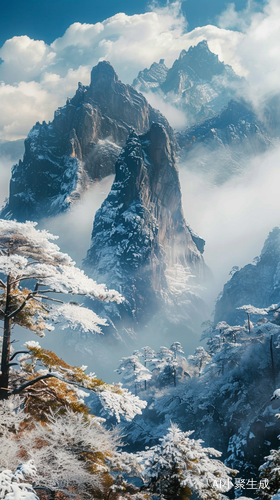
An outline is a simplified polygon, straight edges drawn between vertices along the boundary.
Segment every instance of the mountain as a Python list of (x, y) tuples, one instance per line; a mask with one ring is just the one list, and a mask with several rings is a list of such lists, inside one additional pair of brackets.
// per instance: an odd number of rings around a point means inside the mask
[(119, 306), (108, 304), (104, 306), (103, 313), (113, 323), (118, 326), (120, 315), (127, 328), (146, 324), (159, 312), (163, 324), (182, 321), (185, 326), (184, 332), (191, 330), (195, 322), (200, 323), (205, 312), (205, 305), (199, 295), (201, 286), (210, 276), (210, 272), (205, 264), (202, 255), (205, 242), (186, 225), (182, 209), (180, 183), (172, 145), (165, 129), (161, 124), (154, 123), (146, 134), (140, 135), (132, 132), (116, 163), (116, 176), (109, 195), (95, 215), (92, 234), (91, 245), (84, 263), (87, 273), (95, 279), (105, 281), (107, 285), (121, 291), (127, 302)]
[[(149, 70), (147, 68), (139, 73), (133, 84), (136, 88), (142, 92), (152, 91), (160, 94), (163, 99), (185, 112), (190, 125), (194, 123), (208, 118), (221, 111), (228, 103), (232, 99), (236, 96), (236, 90), (241, 88), (245, 80), (237, 76), (231, 67), (218, 60), (218, 56), (212, 53), (209, 49), (207, 42), (205, 40), (192, 47), (190, 47), (188, 51), (182, 50), (178, 59), (174, 62), (172, 67), (167, 71), (162, 59), (159, 64), (154, 63)], [(166, 72), (166, 78), (162, 80)]]
[(132, 84), (134, 88), (138, 88), (142, 92), (146, 92), (158, 90), (161, 84), (163, 84), (167, 77), (168, 69), (165, 64), (164, 59), (160, 59), (159, 63), (154, 62), (149, 69), (145, 68), (144, 70), (139, 72), (138, 76), (134, 80)]
[(231, 100), (226, 107), (220, 113), (181, 132), (177, 132), (176, 137), (181, 150), (180, 155), (181, 163), (187, 162), (187, 168), (193, 171), (199, 171), (211, 178), (215, 184), (221, 184), (227, 180), (233, 175), (243, 173), (249, 159), (267, 150), (272, 142), (271, 134), (267, 130), (264, 123), (258, 117), (248, 102), (242, 101)]
[(230, 325), (243, 324), (247, 317), (244, 311), (238, 310), (235, 308), (250, 304), (258, 308), (263, 308), (280, 302), (280, 227), (275, 227), (269, 234), (259, 257), (255, 259), (254, 263), (247, 265), (234, 273), (230, 280), (224, 286), (223, 291), (216, 304), (214, 322), (225, 321)]
[(23, 160), (13, 167), (11, 180), (9, 201), (1, 213), (2, 217), (15, 218), (19, 221), (29, 220), (38, 220), (44, 217), (55, 215), (65, 210), (80, 196), (90, 182), (101, 178), (114, 172), (115, 161), (132, 128), (138, 133), (145, 133), (154, 121), (162, 123), (170, 135), (171, 140), (174, 140), (173, 132), (164, 116), (152, 108), (144, 97), (132, 87), (121, 82), (110, 63), (102, 61), (91, 71), (91, 82), (89, 86), (79, 85), (75, 95), (72, 99), (68, 99), (66, 105), (55, 112), (54, 120), (49, 123), (37, 123), (30, 132), (25, 142), (25, 151)]

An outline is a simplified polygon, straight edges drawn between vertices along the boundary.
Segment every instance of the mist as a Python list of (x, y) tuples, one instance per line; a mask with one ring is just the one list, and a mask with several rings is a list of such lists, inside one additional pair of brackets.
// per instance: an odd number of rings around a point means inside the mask
[(73, 205), (71, 209), (67, 212), (52, 218), (45, 219), (39, 223), (39, 228), (43, 228), (49, 230), (52, 234), (60, 236), (57, 243), (62, 251), (68, 253), (77, 264), (78, 268), (82, 266), (82, 261), (86, 256), (87, 251), (90, 246), (92, 228), (95, 213), (100, 207), (102, 203), (109, 193), (114, 177), (112, 174), (104, 179), (93, 184), (86, 192), (80, 201)]
[(160, 111), (167, 119), (169, 123), (174, 129), (178, 130), (184, 130), (193, 123), (187, 116), (185, 112), (177, 108), (172, 104), (164, 99), (164, 94), (156, 93), (152, 92), (143, 92), (143, 94), (146, 98), (150, 105), (156, 109), (160, 110)]
[(11, 174), (11, 168), (13, 164), (13, 162), (11, 158), (10, 157), (0, 156), (0, 176), (1, 180), (0, 185), (0, 207), (2, 207), (5, 201), (5, 200), (9, 195), (9, 185)]
[[(201, 172), (189, 172), (187, 164), (180, 166), (180, 174), (183, 202), (183, 207), (186, 220), (199, 235), (206, 240), (204, 259), (214, 274), (215, 282), (212, 289), (208, 291), (209, 298), (212, 303), (225, 284), (230, 278), (229, 273), (234, 265), (241, 267), (252, 262), (255, 257), (259, 255), (268, 234), (280, 221), (279, 172), (280, 143), (274, 148), (254, 158), (244, 165), (244, 170), (230, 179), (222, 185), (214, 185), (211, 181), (211, 175)], [(209, 163), (209, 172), (217, 166)]]

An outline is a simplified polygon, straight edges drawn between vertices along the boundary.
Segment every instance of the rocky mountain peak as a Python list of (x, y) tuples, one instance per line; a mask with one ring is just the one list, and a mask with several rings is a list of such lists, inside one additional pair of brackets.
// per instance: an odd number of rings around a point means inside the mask
[(154, 121), (164, 125), (172, 141), (176, 142), (171, 128), (162, 114), (150, 106), (144, 96), (132, 87), (121, 82), (110, 63), (103, 61), (92, 69), (90, 86), (83, 86), (80, 82), (74, 98), (67, 100), (66, 105), (56, 110), (54, 120), (48, 124), (37, 123), (30, 132), (25, 142), (25, 151), (23, 160), (13, 167), (9, 200), (2, 212), (2, 217), (15, 218), (19, 220), (39, 220), (43, 217), (55, 215), (69, 208), (72, 203), (79, 198), (90, 183), (113, 173), (116, 159), (132, 128), (139, 134), (146, 132)]
[(107, 61), (100, 61), (96, 66), (92, 68), (91, 74), (91, 78), (90, 87), (92, 90), (100, 88), (109, 86), (113, 84), (119, 80), (119, 79), (112, 65)]
[(178, 59), (173, 64), (172, 68), (168, 71), (165, 82), (160, 86), (164, 93), (171, 91), (178, 91), (180, 86), (183, 84), (185, 90), (193, 85), (192, 81), (198, 83), (201, 81), (211, 82), (214, 76), (222, 74), (226, 67), (223, 63), (219, 61), (218, 56), (210, 51), (206, 40), (204, 40), (195, 46), (191, 46), (188, 51), (182, 50)]
[(202, 67), (205, 62), (209, 65), (209, 63), (216, 66), (216, 72), (218, 67), (222, 71), (223, 67), (223, 63), (219, 62), (218, 56), (210, 51), (207, 41), (203, 40), (196, 45), (190, 47), (187, 51), (183, 49), (180, 54), (178, 60), (191, 67), (196, 68), (200, 66)]
[(191, 46), (187, 52), (184, 48), (169, 70), (164, 64), (162, 60), (158, 63), (153, 63), (150, 68), (139, 72), (138, 76), (133, 82), (133, 86), (142, 92), (154, 92), (159, 94), (167, 103), (171, 104), (185, 113), (189, 124), (200, 122), (220, 112), (228, 103), (232, 99), (236, 97), (236, 88), (244, 84), (244, 81), (234, 73), (233, 69), (219, 60), (218, 56), (210, 51), (207, 41), (203, 40), (195, 46)]
[(169, 139), (165, 128), (161, 124), (157, 123), (153, 123), (150, 129), (146, 135), (148, 143), (147, 142), (146, 150), (153, 163), (157, 168), (161, 168), (165, 164), (167, 159), (172, 158), (172, 151)]
[(231, 177), (237, 175), (244, 171), (251, 158), (265, 151), (271, 144), (271, 139), (260, 120), (253, 110), (251, 104), (242, 100), (230, 100), (227, 106), (219, 113), (212, 117), (176, 134), (177, 141), (181, 149), (180, 155), (182, 162), (187, 162), (188, 168), (194, 172), (201, 171), (203, 175), (208, 177), (210, 181), (216, 184), (222, 184)]
[(122, 183), (121, 198), (124, 207), (128, 207), (134, 200), (140, 198), (143, 204), (151, 210), (150, 203), (167, 208), (171, 211), (179, 208), (179, 212), (176, 213), (177, 223), (183, 224), (183, 215), (181, 207), (181, 194), (178, 171), (172, 147), (167, 133), (165, 129), (161, 124), (153, 123), (150, 129), (146, 134), (139, 136), (133, 130), (129, 137), (125, 148), (116, 162), (116, 175), (115, 182)]
[(187, 52), (184, 48), (180, 53), (179, 58), (177, 59), (181, 60), (182, 59), (186, 56)]
[(275, 226), (273, 229), (269, 234), (266, 240), (262, 249), (260, 259), (267, 258), (273, 258), (279, 259), (279, 264), (280, 262), (280, 227)]

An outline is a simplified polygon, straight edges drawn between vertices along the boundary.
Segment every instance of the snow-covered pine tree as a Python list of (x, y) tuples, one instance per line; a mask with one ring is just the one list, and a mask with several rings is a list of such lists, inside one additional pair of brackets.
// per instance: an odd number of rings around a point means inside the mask
[(145, 481), (147, 490), (153, 494), (152, 499), (177, 500), (186, 500), (193, 494), (197, 494), (196, 498), (203, 500), (219, 500), (223, 497), (222, 493), (230, 490), (233, 485), (231, 481), (230, 476), (238, 472), (227, 467), (219, 460), (210, 458), (210, 456), (218, 457), (222, 454), (213, 448), (203, 448), (201, 444), (202, 440), (196, 440), (189, 438), (193, 431), (185, 432), (180, 431), (177, 425), (173, 424), (168, 430), (168, 433), (160, 440), (160, 444), (152, 447), (143, 452), (139, 453), (139, 460), (143, 466), (143, 477)]
[(280, 493), (280, 449), (276, 450), (271, 450), (270, 455), (266, 457), (266, 461), (260, 468), (260, 484), (266, 485), (266, 488), (259, 487), (258, 492), (258, 500), (271, 500), (275, 498), (275, 494)]
[(181, 343), (177, 341), (177, 342), (172, 343), (171, 347), (170, 345), (170, 350), (174, 352), (174, 356), (176, 360), (177, 357), (177, 353), (181, 354), (185, 354), (184, 353)]
[(211, 357), (207, 351), (201, 346), (197, 347), (193, 355), (189, 355), (187, 359), (187, 360), (190, 364), (194, 366), (197, 371), (195, 372), (200, 376), (202, 371), (206, 365), (207, 364), (211, 361)]
[(144, 366), (147, 367), (147, 363), (150, 363), (155, 356), (155, 351), (151, 348), (148, 346), (144, 346), (146, 347), (141, 348), (142, 353), (143, 351)]
[(31, 460), (26, 463), (20, 465), (14, 472), (8, 469), (3, 470), (0, 474), (0, 499), (9, 500), (39, 500), (39, 499), (32, 487), (25, 479), (26, 474), (27, 476), (32, 477), (36, 475), (36, 469), (34, 466)]
[(51, 410), (63, 412), (65, 408), (81, 412), (86, 415), (90, 414), (84, 400), (91, 395), (91, 400), (98, 402), (98, 413), (107, 419), (113, 417), (117, 423), (122, 420), (130, 421), (146, 407), (146, 402), (141, 400), (119, 384), (108, 384), (97, 378), (94, 373), (86, 373), (86, 366), (78, 367), (71, 366), (65, 362), (54, 353), (41, 347), (37, 341), (26, 342), (27, 352), (19, 357), (17, 365), (11, 373), (10, 380), (10, 385), (14, 394), (22, 394), (27, 400), (27, 409), (35, 419), (44, 420), (44, 416)]
[(133, 355), (128, 357), (123, 357), (120, 361), (120, 365), (115, 371), (122, 377), (122, 381), (124, 385), (135, 391), (137, 394), (137, 390), (141, 388), (142, 384), (146, 389), (146, 382), (152, 378), (152, 374), (140, 361), (139, 357), (137, 355)]
[[(147, 363), (151, 363), (152, 361), (155, 356), (155, 351), (148, 346), (144, 346), (146, 347), (141, 348), (141, 350), (135, 350), (133, 353), (133, 355), (138, 357), (139, 359), (143, 359), (145, 369), (146, 367), (147, 369)], [(149, 380), (150, 379), (145, 379), (144, 382), (144, 389), (147, 390), (147, 380)]]
[[(0, 399), (7, 397), (9, 393), (9, 376), (12, 359), (10, 354), (11, 346), (11, 330), (14, 323), (31, 330), (39, 336), (44, 336), (44, 331), (54, 329), (54, 323), (60, 322), (61, 328), (69, 327), (92, 332), (100, 332), (100, 325), (105, 325), (106, 321), (98, 316), (92, 311), (73, 302), (68, 302), (53, 297), (53, 294), (66, 295), (83, 295), (104, 301), (112, 301), (121, 302), (122, 298), (119, 293), (113, 290), (107, 290), (104, 284), (98, 284), (88, 277), (79, 269), (68, 255), (60, 251), (58, 246), (51, 242), (57, 238), (44, 230), (37, 230), (33, 222), (20, 223), (13, 221), (0, 220), (0, 273), (6, 277), (0, 280), (0, 318), (4, 323), (4, 330), (2, 346), (0, 385)], [(28, 282), (28, 288), (23, 285)], [(18, 354), (14, 353), (13, 358)]]
[(158, 385), (162, 387), (169, 385), (174, 382), (174, 352), (164, 346), (161, 346), (155, 357), (152, 362), (153, 373)]
[(173, 374), (174, 386), (178, 385), (177, 384), (177, 373), (178, 361), (178, 357), (184, 353), (181, 343), (177, 341), (177, 342), (172, 343), (171, 347), (170, 345), (170, 350), (174, 353), (173, 370)]
[(180, 343), (181, 342), (174, 342), (169, 349), (165, 346), (161, 346), (159, 351), (156, 353), (155, 357), (152, 361), (153, 375), (154, 379), (159, 387), (164, 387), (172, 384), (176, 386), (178, 377), (179, 369), (182, 375), (184, 374), (187, 365), (185, 357), (183, 355), (184, 352)]
[[(280, 448), (276, 450), (270, 450), (270, 455), (265, 457), (266, 462), (260, 466), (259, 471), (259, 477), (260, 479), (259, 484), (260, 486), (258, 490), (258, 500), (279, 500), (280, 496)], [(280, 389), (276, 389), (273, 394), (272, 400), (276, 399), (280, 399)], [(280, 418), (280, 414), (276, 414), (276, 417)]]

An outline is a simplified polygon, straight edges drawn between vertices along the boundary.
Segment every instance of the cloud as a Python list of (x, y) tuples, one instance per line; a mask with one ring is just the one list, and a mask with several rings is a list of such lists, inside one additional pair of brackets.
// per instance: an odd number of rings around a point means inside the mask
[(171, 104), (164, 100), (164, 95), (161, 96), (160, 94), (152, 92), (143, 93), (143, 94), (151, 105), (156, 109), (160, 110), (167, 119), (172, 127), (178, 130), (182, 130), (186, 129), (189, 124), (188, 119), (186, 113), (180, 110)]
[(1, 180), (0, 187), (0, 206), (1, 208), (4, 203), (5, 199), (8, 198), (9, 192), (9, 185), (11, 174), (11, 168), (13, 163), (12, 162), (10, 157), (0, 157), (0, 176)]
[(11, 173), (11, 165), (8, 159), (6, 159), (0, 158), (0, 173), (1, 177), (0, 194), (0, 206), (2, 206), (3, 205), (5, 200), (8, 196), (9, 192), (9, 184)]
[(0, 68), (1, 79), (9, 84), (17, 83), (22, 80), (29, 81), (38, 78), (46, 68), (52, 65), (56, 55), (44, 41), (33, 40), (26, 36), (16, 36), (11, 39), (7, 40), (0, 50), (0, 55), (4, 62), (2, 64)]
[(232, 29), (241, 31), (245, 31), (250, 25), (252, 20), (252, 16), (259, 10), (259, 6), (252, 1), (248, 0), (247, 5), (244, 9), (237, 11), (234, 3), (228, 3), (226, 8), (217, 18), (219, 27), (227, 29)]
[(95, 213), (98, 210), (110, 191), (114, 176), (111, 175), (90, 187), (79, 202), (74, 205), (70, 211), (52, 218), (44, 219), (38, 226), (47, 229), (52, 233), (59, 236), (58, 244), (62, 251), (67, 252), (80, 267), (90, 245), (91, 235)]
[(247, 73), (246, 76), (251, 88), (251, 96), (253, 100), (262, 98), (265, 93), (272, 92), (279, 92), (280, 80), (280, 53), (279, 49), (280, 29), (280, 5), (278, 0), (270, 0), (265, 6), (262, 12), (256, 12), (254, 4), (249, 3), (246, 9), (236, 13), (234, 4), (229, 4), (227, 8), (221, 15), (219, 19), (219, 25), (224, 28), (238, 28), (243, 30), (243, 36), (240, 40), (235, 49), (241, 67), (246, 68)]
[(77, 87), (77, 82), (82, 80), (85, 84), (89, 84), (90, 68), (80, 67), (77, 70), (69, 69), (65, 77), (61, 77), (57, 74), (44, 72), (40, 82), (32, 81), (22, 81), (15, 85), (10, 84), (0, 83), (0, 140), (15, 140), (27, 136), (29, 131), (37, 121), (47, 121), (52, 120), (55, 109), (65, 104), (66, 97), (72, 97)]
[[(184, 213), (186, 218), (192, 227), (206, 240), (205, 253), (205, 260), (214, 273), (216, 284), (211, 292), (213, 300), (222, 289), (224, 283), (228, 281), (231, 268), (236, 265), (241, 267), (251, 262), (260, 253), (266, 238), (273, 227), (280, 224), (280, 202), (278, 188), (280, 145), (252, 160), (247, 166), (242, 175), (233, 178), (221, 186), (216, 186), (208, 181), (204, 173), (194, 174), (184, 169), (180, 169), (180, 177), (182, 188)], [(209, 170), (216, 165), (209, 165)]]

